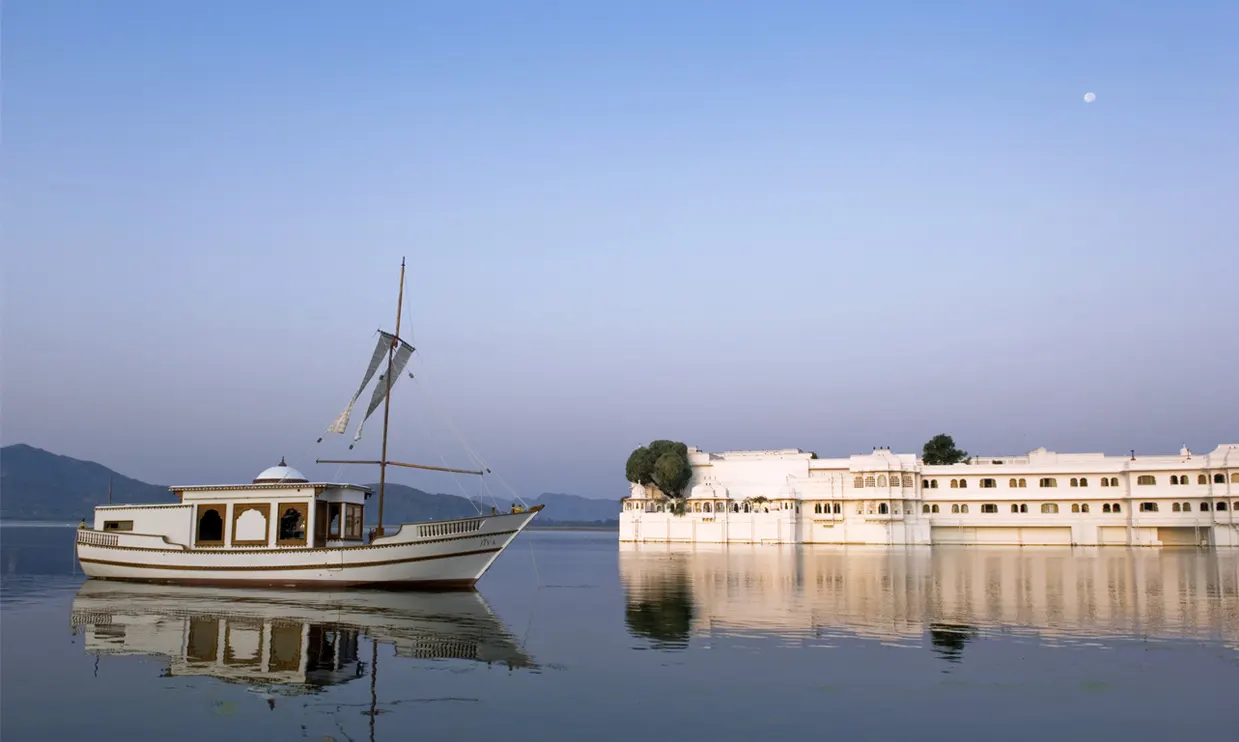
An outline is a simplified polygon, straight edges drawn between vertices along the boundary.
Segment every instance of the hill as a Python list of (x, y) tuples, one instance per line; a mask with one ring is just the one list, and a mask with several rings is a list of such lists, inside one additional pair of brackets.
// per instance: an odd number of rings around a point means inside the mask
[[(164, 486), (150, 484), (122, 475), (100, 464), (56, 454), (24, 444), (14, 444), (0, 449), (0, 520), (57, 520), (70, 522), (91, 517), (93, 506), (106, 503), (110, 480), (114, 501), (118, 503), (176, 503), (176, 497)], [(406, 485), (387, 483), (383, 517), (386, 524), (464, 517), (490, 511), (490, 501), (478, 503), (457, 495), (429, 493)], [(546, 511), (534, 521), (537, 526), (569, 525), (617, 526), (619, 503), (609, 500), (594, 500), (572, 495), (549, 493), (527, 500), (531, 504), (546, 504)], [(371, 496), (366, 509), (366, 523), (377, 523), (377, 500)], [(501, 498), (497, 504), (505, 510), (510, 502)], [(377, 492), (377, 483), (367, 485)]]

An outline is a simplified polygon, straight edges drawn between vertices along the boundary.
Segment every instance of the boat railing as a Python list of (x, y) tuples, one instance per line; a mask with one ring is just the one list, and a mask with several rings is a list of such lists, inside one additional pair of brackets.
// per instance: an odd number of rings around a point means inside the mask
[(119, 545), (119, 539), (116, 534), (86, 529), (78, 529), (76, 540), (78, 544), (98, 546), (114, 547)]

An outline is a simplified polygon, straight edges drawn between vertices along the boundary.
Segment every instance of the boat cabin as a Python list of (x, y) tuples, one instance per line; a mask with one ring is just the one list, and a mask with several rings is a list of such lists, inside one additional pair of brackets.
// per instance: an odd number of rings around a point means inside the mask
[(281, 460), (279, 465), (264, 470), (250, 484), (188, 486), (176, 486), (168, 488), (178, 496), (178, 503), (143, 505), (108, 505), (95, 507), (94, 530), (131, 536), (144, 536), (159, 542), (148, 545), (155, 548), (170, 545), (193, 549), (318, 548), (364, 544), (363, 520), (365, 500), (373, 494), (370, 489), (359, 485), (308, 481), (301, 473)]

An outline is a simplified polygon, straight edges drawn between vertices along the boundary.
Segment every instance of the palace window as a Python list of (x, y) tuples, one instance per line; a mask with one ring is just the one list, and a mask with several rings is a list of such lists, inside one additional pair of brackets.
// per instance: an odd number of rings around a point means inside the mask
[(956, 514), (960, 513), (960, 508), (958, 504), (952, 504), (952, 514)]
[(997, 505), (992, 503), (986, 503), (981, 505), (981, 513), (997, 513), (998, 511)]
[(863, 477), (857, 476), (854, 480), (854, 488), (864, 488), (864, 481)]
[(933, 504), (931, 508), (931, 512), (937, 514), (935, 513), (939, 513), (939, 505), (937, 504)]
[(969, 510), (969, 506), (966, 504), (962, 504), (960, 507), (960, 512), (963, 514), (968, 514)]
[(1079, 513), (1080, 511), (1080, 507), (1078, 503), (1073, 503), (1072, 506), (1072, 512), (1075, 513)]
[(1110, 483), (1108, 478), (1103, 477), (1101, 480), (1101, 486), (1104, 487), (1108, 487)]
[(875, 479), (874, 475), (869, 475), (865, 477), (865, 487), (872, 488), (876, 486)]
[(1089, 505), (1088, 503), (1084, 503), (1082, 504), (1081, 505), (1081, 512), (1084, 513), (1089, 513)]
[(841, 503), (833, 503), (833, 514), (841, 514)]
[(1087, 487), (1088, 485), (1088, 479), (1086, 478), (1081, 478), (1080, 481), (1080, 486), (1083, 487)]
[(879, 503), (878, 508), (878, 513), (883, 515), (888, 514), (889, 508), (886, 503)]
[(1158, 504), (1155, 502), (1140, 502), (1140, 512), (1158, 512)]
[(1017, 479), (1013, 478), (1012, 477), (1009, 481), (1009, 487), (1012, 488), (1017, 488), (1018, 486)]
[(822, 504), (820, 503), (816, 503), (815, 506), (815, 513), (819, 514), (822, 513)]
[(1215, 507), (1217, 511), (1227, 511), (1227, 503), (1223, 501), (1217, 503)]
[(1226, 480), (1225, 475), (1220, 473), (1216, 473), (1213, 478), (1214, 484), (1225, 484)]
[(912, 475), (908, 474), (902, 474), (902, 487), (913, 487), (914, 485), (913, 479)]
[(950, 482), (950, 488), (958, 488), (959, 486), (959, 480), (955, 479), (951, 479)]
[(1192, 508), (1190, 502), (1183, 502), (1181, 508), (1182, 512), (1191, 512)]
[(1201, 502), (1199, 508), (1201, 512), (1206, 512), (1210, 510), (1209, 503), (1205, 502)]
[(1039, 482), (1039, 487), (1044, 488), (1057, 488), (1057, 483), (1055, 478), (1041, 478)]
[(1208, 479), (1207, 475), (1203, 474), (1199, 474), (1197, 478), (1197, 484), (1202, 485), (1208, 485)]
[(1181, 512), (1182, 508), (1180, 503), (1176, 502), (1172, 504), (1172, 512)]
[(1040, 512), (1043, 514), (1055, 514), (1059, 512), (1058, 505), (1055, 503), (1043, 503), (1040, 507)]
[(931, 479), (930, 488), (938, 488), (938, 482), (936, 479), (932, 480)]
[(1151, 475), (1140, 475), (1137, 480), (1138, 485), (1142, 485), (1147, 486), (1156, 484), (1156, 480), (1155, 476)]
[(1070, 487), (1077, 487), (1079, 486), (1079, 482), (1078, 478), (1071, 478), (1070, 481)]
[(1114, 487), (1118, 487), (1119, 485), (1119, 481), (1117, 477), (1114, 477), (1110, 478), (1110, 486)]
[(1234, 484), (1239, 484), (1239, 472), (1235, 472), (1230, 475), (1230, 482)]
[(922, 508), (922, 513), (924, 514), (928, 514), (931, 512), (930, 505), (928, 504), (924, 504)]
[(1120, 513), (1121, 511), (1121, 507), (1119, 503), (1113, 503), (1112, 508), (1112, 512), (1115, 513)]
[(984, 478), (980, 480), (980, 486), (983, 488), (996, 488), (996, 480), (992, 478)]
[(1110, 513), (1111, 511), (1111, 507), (1109, 503), (1105, 503), (1107, 504), (1103, 504), (1103, 513)]
[(884, 475), (880, 475), (877, 479), (877, 487), (887, 487), (887, 477)]
[(1017, 504), (1013, 503), (1010, 505), (1010, 509), (1011, 513), (1018, 513), (1019, 511), (1019, 507)]
[(1026, 479), (1022, 478), (1021, 477), (1018, 481), (1018, 487), (1021, 488), (1026, 488)]

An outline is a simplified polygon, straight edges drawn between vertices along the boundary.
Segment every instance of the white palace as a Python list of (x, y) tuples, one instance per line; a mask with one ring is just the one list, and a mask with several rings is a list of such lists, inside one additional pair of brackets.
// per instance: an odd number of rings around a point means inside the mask
[(1107, 456), (1099, 453), (1057, 453), (1040, 448), (1022, 456), (973, 458), (970, 463), (932, 466), (923, 464), (915, 454), (896, 454), (885, 448), (846, 458), (824, 459), (798, 449), (711, 453), (689, 447), (692, 470), (683, 514), (673, 512), (669, 502), (657, 489), (633, 483), (630, 496), (622, 500), (620, 541), (770, 544), (824, 543), (829, 544), (919, 545), (944, 544), (1181, 546), (1239, 546), (1239, 444), (1227, 444), (1201, 455), (1184, 448), (1176, 455)]

